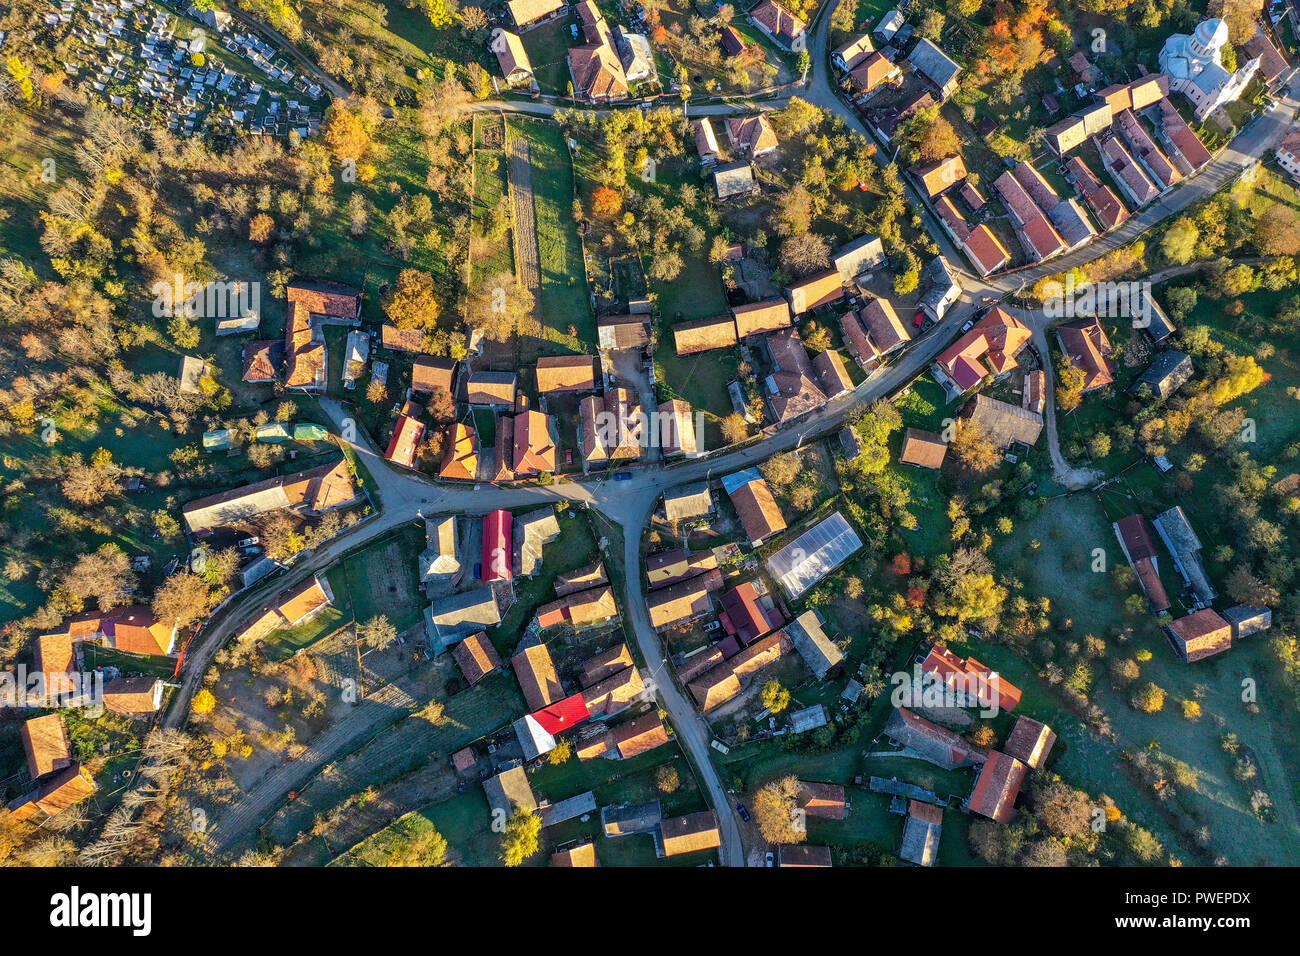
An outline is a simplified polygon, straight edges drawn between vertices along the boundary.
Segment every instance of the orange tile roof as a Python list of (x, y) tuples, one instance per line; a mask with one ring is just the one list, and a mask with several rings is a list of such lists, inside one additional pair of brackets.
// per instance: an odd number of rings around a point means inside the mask
[(485, 632), (479, 632), (465, 638), (454, 646), (453, 655), (468, 683), (472, 685), (490, 673), (502, 667), (502, 662), (493, 645), (487, 638)]
[(548, 356), (537, 360), (536, 377), (538, 392), (542, 394), (589, 391), (595, 388), (594, 364), (591, 355)]
[(900, 462), (930, 468), (939, 468), (945, 458), (948, 445), (939, 434), (915, 428), (907, 428), (900, 456)]
[(779, 330), (790, 326), (792, 322), (789, 304), (782, 297), (734, 307), (732, 311), (735, 321), (738, 338), (744, 338), (750, 335)]
[(71, 750), (62, 717), (55, 712), (23, 722), (19, 730), (27, 760), (29, 773), (33, 780), (51, 772), (69, 767), (72, 763)]
[(1018, 760), (998, 751), (992, 751), (980, 771), (968, 805), (972, 811), (1002, 823), (1009, 823), (1014, 818), (1014, 805), (1026, 773), (1026, 766)]
[(140, 677), (138, 678), (117, 678), (109, 682), (104, 688), (103, 701), (105, 708), (112, 713), (132, 715), (153, 713), (158, 709), (157, 705), (161, 682), (158, 678)]
[(544, 644), (532, 645), (516, 654), (512, 659), (511, 664), (530, 711), (540, 710), (565, 696), (548, 649)]
[(403, 414), (398, 418), (384, 456), (388, 460), (407, 467), (414, 467), (415, 457), (426, 426), (416, 418)]
[(447, 479), (455, 479), (471, 481), (476, 480), (478, 467), (478, 440), (476, 432), (468, 423), (458, 423), (449, 427), (443, 461), (440, 468), (439, 477)]

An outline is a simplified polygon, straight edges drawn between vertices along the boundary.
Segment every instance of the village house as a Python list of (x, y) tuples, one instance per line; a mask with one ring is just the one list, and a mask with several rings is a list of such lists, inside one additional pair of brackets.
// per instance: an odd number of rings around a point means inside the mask
[(501, 622), (501, 612), (492, 588), (485, 587), (453, 594), (433, 602), (425, 611), (426, 631), (437, 647), (444, 649), (472, 634)]
[(393, 463), (409, 468), (415, 468), (415, 458), (426, 427), (416, 416), (401, 413), (395, 423), (391, 437), (384, 454), (384, 458)]
[(595, 867), (599, 865), (595, 850), (594, 843), (588, 841), (552, 854), (550, 861), (552, 866), (561, 867)]
[(885, 737), (914, 756), (948, 770), (985, 763), (988, 755), (985, 749), (967, 741), (959, 735), (917, 715), (905, 708), (896, 707), (891, 713), (883, 732)]
[(465, 380), (465, 399), (468, 405), (483, 406), (496, 409), (512, 409), (516, 401), (517, 377), (513, 372), (480, 371), (471, 373)]
[(440, 518), (425, 518), (426, 548), (419, 558), (420, 580), (424, 582), (442, 576), (453, 574), (460, 570), (461, 564), (457, 556), (456, 535), (457, 518), (453, 515), (445, 515)]
[[(119, 606), (106, 612), (90, 611), (69, 618), (60, 629), (41, 636), (50, 639), (49, 644), (38, 644), (39, 651), (50, 653), (39, 662), (41, 672), (70, 672), (73, 654), (72, 645), (75, 641), (101, 643), (110, 648), (129, 653), (148, 655), (169, 655), (174, 652), (178, 630), (174, 625), (165, 623), (146, 605)], [(55, 685), (68, 683), (56, 677), (53, 683), (47, 681), (46, 689), (51, 693), (59, 693)]]
[(1300, 129), (1290, 131), (1275, 150), (1275, 158), (1284, 171), (1295, 181), (1300, 182)]
[(655, 589), (677, 583), (718, 568), (720, 563), (713, 549), (690, 553), (680, 548), (648, 555), (646, 559), (647, 578), (650, 589)]
[(164, 690), (163, 682), (159, 679), (151, 677), (120, 677), (110, 681), (105, 685), (103, 695), (103, 705), (107, 711), (121, 715), (143, 715), (155, 713), (161, 707)]
[(1021, 690), (986, 665), (972, 657), (964, 659), (945, 647), (934, 646), (920, 664), (921, 672), (937, 681), (956, 696), (957, 706), (974, 706), (1006, 712), (1014, 710), (1022, 696)]
[(695, 145), (701, 164), (705, 166), (710, 166), (715, 164), (723, 157), (711, 121), (706, 117), (694, 121)]
[(1161, 400), (1166, 399), (1194, 375), (1194, 367), (1189, 354), (1175, 350), (1166, 350), (1157, 354), (1154, 360), (1135, 381), (1130, 390), (1136, 392), (1144, 386), (1149, 389), (1154, 397)]
[(46, 781), (36, 790), (9, 803), (7, 808), (14, 822), (22, 822), (33, 818), (42, 813), (50, 817), (54, 817), (98, 791), (98, 786), (90, 772), (83, 766), (74, 763)]
[(712, 611), (711, 590), (709, 584), (715, 574), (717, 586), (721, 584), (720, 572), (713, 571), (651, 592), (646, 601), (647, 609), (652, 626), (657, 630), (683, 624), (701, 617)]
[(760, 580), (745, 582), (722, 593), (721, 598), (722, 609), (720, 619), (727, 634), (736, 636), (742, 644), (749, 644), (784, 624), (784, 619), (767, 593)]
[(722, 844), (716, 814), (712, 811), (702, 811), (678, 817), (665, 819), (660, 823), (661, 843), (664, 857), (668, 857), (717, 848)]
[(361, 311), (361, 294), (359, 290), (339, 283), (320, 280), (299, 280), (290, 284), (286, 291), (289, 312), (285, 332), (285, 388), (319, 393), (325, 390), (328, 365), (323, 325), (335, 323), (355, 325), (359, 323)]
[(584, 463), (590, 464), (640, 458), (649, 441), (647, 416), (635, 393), (626, 388), (613, 388), (599, 396), (594, 395), (584, 398), (580, 404), (579, 437)]
[(713, 171), (713, 177), (717, 199), (724, 200), (753, 192), (757, 187), (752, 166), (746, 161), (740, 161), (717, 167)]
[(236, 524), (276, 510), (290, 510), (310, 516), (315, 516), (356, 503), (362, 498), (343, 458), (339, 461), (291, 475), (273, 478), (189, 502), (181, 511), (189, 531), (200, 535), (215, 528)]
[(834, 51), (831, 58), (833, 63), (838, 69), (847, 73), (866, 60), (875, 49), (869, 34), (862, 34), (851, 40)]
[(843, 284), (848, 285), (854, 282), (865, 273), (869, 272), (886, 263), (887, 259), (882, 240), (877, 235), (865, 234), (832, 251), (831, 264), (840, 274)]
[(471, 686), (502, 668), (502, 662), (495, 648), (484, 632), (480, 631), (467, 637), (454, 646), (453, 655), (467, 683)]
[(578, 629), (609, 620), (619, 615), (612, 588), (606, 584), (588, 590), (569, 593), (552, 602), (538, 607), (535, 615), (539, 627), (543, 629), (564, 625)]
[(713, 512), (715, 508), (708, 481), (702, 481), (675, 487), (664, 491), (663, 498), (665, 519), (670, 522), (684, 521), (705, 516)]
[(1045, 724), (1026, 716), (1019, 716), (1011, 733), (1008, 737), (1004, 749), (1005, 754), (1024, 763), (1028, 768), (1036, 770), (1043, 767), (1057, 738), (1055, 733)]
[(942, 830), (942, 818), (943, 808), (920, 800), (912, 799), (908, 801), (908, 810), (905, 821), (902, 841), (898, 855), (902, 859), (920, 866), (932, 866), (937, 856)]
[(804, 49), (806, 41), (806, 24), (787, 10), (774, 0), (762, 0), (749, 12), (748, 17), (754, 25), (780, 47), (787, 50), (796, 51)]
[(958, 74), (962, 71), (960, 67), (927, 38), (922, 37), (918, 40), (907, 60), (916, 72), (933, 87), (938, 94), (940, 101), (945, 100), (956, 90)]
[(473, 481), (477, 479), (478, 461), (478, 440), (476, 432), (468, 422), (448, 425), (444, 454), (438, 473), (440, 478), (450, 480)]
[(862, 94), (868, 94), (883, 86), (900, 84), (903, 79), (902, 70), (892, 61), (879, 51), (871, 53), (848, 74), (848, 80), (852, 87)]
[(725, 128), (729, 144), (736, 153), (755, 159), (773, 152), (779, 147), (779, 141), (765, 112), (738, 117), (725, 118)]
[(308, 622), (334, 604), (334, 594), (327, 578), (316, 575), (280, 595), (270, 604), (264, 605), (237, 635), (237, 641), (252, 642), (262, 639), (274, 631), (292, 629)]
[(1112, 384), (1114, 380), (1114, 365), (1110, 357), (1113, 350), (1099, 319), (1094, 316), (1073, 321), (1056, 327), (1055, 331), (1062, 349), (1076, 368), (1084, 373), (1083, 391), (1088, 392)]
[(742, 340), (750, 336), (782, 330), (791, 326), (792, 318), (789, 305), (784, 298), (775, 298), (733, 307), (732, 314), (735, 324), (736, 338)]
[(821, 619), (815, 609), (809, 609), (785, 626), (784, 630), (793, 645), (818, 680), (824, 680), (829, 672), (843, 661), (845, 655), (823, 630)]
[(1026, 766), (1018, 760), (998, 751), (992, 751), (980, 770), (968, 804), (971, 811), (1001, 823), (1009, 823), (1014, 817), (1014, 805), (1027, 772)]
[(729, 314), (678, 323), (672, 327), (676, 351), (678, 355), (689, 355), (720, 348), (735, 346), (738, 342), (735, 319)]
[(555, 435), (553, 417), (531, 410), (515, 416), (499, 416), (497, 423), (497, 464), (496, 481), (508, 481), (517, 478), (534, 476), (542, 472), (553, 473), (556, 467), (556, 452), (558, 440)]
[(1175, 567), (1183, 578), (1192, 599), (1192, 610), (1208, 606), (1217, 596), (1201, 557), (1202, 544), (1181, 506), (1176, 506), (1162, 513), (1153, 520), (1154, 527), (1171, 554)]
[(595, 390), (596, 382), (593, 358), (587, 355), (545, 357), (538, 359), (536, 366), (536, 382), (539, 395), (544, 397), (552, 394), (589, 392)]
[(57, 713), (52, 713), (24, 721), (19, 729), (30, 778), (34, 781), (48, 774), (71, 767), (74, 763), (68, 738), (62, 716)]
[[(541, 568), (544, 546), (560, 538), (561, 530), (554, 507), (547, 506), (529, 512), (514, 519), (512, 537), (512, 569), (514, 574), (525, 577), (532, 577)], [(493, 514), (509, 514), (505, 512), (493, 512)]]
[(1135, 574), (1139, 588), (1153, 613), (1159, 614), (1170, 609), (1171, 603), (1161, 580), (1158, 567), (1158, 554), (1149, 524), (1143, 515), (1133, 514), (1120, 519), (1112, 525), (1120, 546)]
[(790, 640), (783, 631), (776, 631), (747, 646), (732, 656), (713, 666), (689, 682), (688, 687), (702, 711), (708, 712), (741, 692), (743, 680), (792, 651)]
[(1029, 343), (1033, 336), (1027, 326), (1000, 306), (992, 309), (967, 332), (937, 357), (935, 367), (942, 375), (941, 384), (951, 383), (951, 390), (960, 395), (979, 385), (986, 376), (1001, 377), (1018, 366), (1016, 358)]
[(702, 436), (697, 434), (694, 415), (690, 404), (679, 398), (659, 404), (656, 418), (659, 430), (658, 441), (661, 453), (665, 458), (683, 455), (691, 458), (703, 453), (700, 443)]
[(767, 400), (776, 422), (785, 422), (825, 405), (826, 396), (817, 385), (817, 376), (796, 329), (789, 328), (768, 336), (762, 341), (771, 361), (772, 370), (766, 380)]
[(948, 445), (939, 434), (910, 427), (905, 431), (899, 462), (934, 469), (940, 468), (945, 458)]
[(978, 394), (963, 409), (962, 416), (966, 421), (980, 428), (997, 447), (1006, 449), (1018, 442), (1031, 447), (1036, 443), (1043, 426), (1043, 418), (1041, 414)]
[(845, 291), (842, 277), (837, 269), (832, 268), (812, 275), (796, 282), (787, 289), (787, 293), (793, 313), (799, 315), (840, 300), (844, 297)]
[(963, 158), (958, 154), (920, 167), (915, 167), (908, 172), (919, 186), (924, 195), (932, 199), (965, 179), (968, 174)]
[(500, 28), (494, 28), (487, 44), (496, 57), (502, 74), (508, 87), (533, 85), (533, 73), (530, 61), (520, 36), (516, 33)]
[(642, 349), (650, 344), (651, 336), (649, 323), (644, 315), (627, 314), (599, 316), (596, 321), (598, 346), (603, 352), (638, 349)]
[(1219, 614), (1210, 608), (1203, 608), (1183, 617), (1169, 622), (1165, 627), (1165, 632), (1175, 650), (1185, 662), (1192, 663), (1231, 649), (1233, 638), (1232, 625)]
[(722, 483), (736, 510), (752, 547), (757, 547), (765, 540), (786, 529), (787, 525), (766, 482), (756, 469), (747, 469), (722, 478)]
[(518, 30), (524, 31), (565, 16), (569, 10), (564, 0), (507, 0), (505, 5), (512, 21)]

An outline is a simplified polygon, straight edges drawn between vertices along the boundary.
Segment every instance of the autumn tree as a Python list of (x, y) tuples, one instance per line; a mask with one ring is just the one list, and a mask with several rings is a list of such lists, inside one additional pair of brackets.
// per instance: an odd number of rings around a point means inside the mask
[(956, 422), (956, 431), (950, 443), (950, 448), (953, 455), (963, 466), (978, 474), (986, 473), (996, 467), (1002, 459), (1002, 453), (985, 427), (971, 420)]
[(207, 582), (200, 575), (187, 571), (170, 575), (155, 592), (152, 601), (152, 609), (159, 620), (179, 628), (184, 628), (205, 616), (211, 607), (211, 591)]
[(992, 564), (985, 554), (972, 548), (960, 548), (942, 560), (934, 576), (934, 607), (939, 614), (956, 618), (959, 622), (996, 620), (1008, 595), (1007, 589), (997, 583), (992, 572)]
[(489, 21), (488, 16), (481, 7), (473, 6), (466, 6), (460, 12), (460, 20), (465, 29), (471, 32), (479, 32), (487, 28)]
[(275, 225), (275, 220), (265, 213), (258, 213), (249, 221), (249, 240), (254, 243), (261, 244), (265, 243), (272, 238)]
[(507, 867), (517, 867), (540, 850), (540, 837), (542, 826), (542, 819), (540, 814), (521, 806), (516, 808), (505, 824), (502, 836), (502, 859)]
[(208, 688), (203, 688), (196, 693), (191, 704), (191, 710), (195, 713), (201, 715), (206, 715), (211, 713), (215, 709), (217, 701), (212, 692)]
[(830, 245), (826, 237), (814, 232), (804, 232), (792, 236), (784, 241), (781, 245), (779, 260), (781, 267), (797, 277), (801, 277), (828, 267), (830, 262)]
[(802, 466), (797, 455), (792, 452), (784, 452), (772, 456), (760, 466), (760, 471), (763, 477), (769, 484), (778, 489), (784, 489), (792, 486), (800, 474)]
[(749, 435), (749, 427), (743, 416), (738, 413), (734, 412), (722, 419), (720, 426), (723, 437), (727, 444), (733, 444), (744, 440)]
[(435, 327), (441, 310), (433, 277), (424, 271), (412, 268), (405, 268), (398, 274), (397, 278), (384, 295), (383, 306), (385, 313), (398, 329), (405, 330)]
[(1059, 780), (1055, 780), (1034, 786), (1033, 793), (1034, 816), (1047, 831), (1056, 836), (1069, 839), (1084, 836), (1091, 832), (1093, 808), (1093, 801), (1084, 793)]
[(615, 216), (622, 210), (623, 202), (622, 194), (618, 190), (608, 186), (600, 186), (595, 189), (592, 196), (592, 208), (595, 215), (607, 219)]
[(95, 599), (101, 612), (129, 603), (138, 583), (137, 577), (131, 568), (129, 556), (115, 543), (106, 543), (92, 553), (80, 555), (65, 574), (61, 583), (69, 593), (80, 599)]
[(777, 714), (785, 710), (789, 705), (791, 698), (789, 690), (785, 688), (775, 679), (764, 683), (760, 693), (760, 699), (764, 707), (773, 714)]
[(389, 620), (387, 616), (380, 614), (372, 617), (357, 628), (358, 638), (364, 645), (372, 649), (383, 648), (397, 639), (397, 629)]
[(769, 844), (776, 845), (802, 843), (807, 838), (803, 815), (798, 806), (800, 782), (793, 774), (770, 781), (758, 790), (754, 797), (754, 816), (763, 839)]
[(1086, 376), (1082, 369), (1077, 366), (1069, 355), (1061, 355), (1057, 363), (1057, 379), (1055, 392), (1057, 405), (1063, 412), (1068, 412), (1078, 407), (1082, 400)]
[(336, 160), (341, 163), (349, 161), (356, 163), (366, 156), (371, 146), (371, 136), (359, 115), (346, 107), (336, 103), (329, 108), (323, 130), (324, 140)]

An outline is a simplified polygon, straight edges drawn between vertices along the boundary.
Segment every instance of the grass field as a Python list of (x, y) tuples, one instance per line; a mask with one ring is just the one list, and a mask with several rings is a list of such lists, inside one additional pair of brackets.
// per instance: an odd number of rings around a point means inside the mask
[(495, 142), (504, 143), (503, 121), (498, 117), (478, 117), (475, 122), (474, 183), (474, 201), (472, 211), (474, 233), (471, 242), (470, 268), (472, 285), (499, 274), (513, 274), (515, 267), (509, 228), (501, 238), (489, 234), (494, 212), (502, 208), (508, 220), (506, 156), (503, 149), (483, 147), (479, 142), (488, 127), (496, 127)]
[[(560, 128), (552, 123), (511, 116), (507, 121), (512, 133), (529, 139), (533, 171), (533, 190), (541, 280), (541, 301), (546, 341), (537, 345), (542, 354), (595, 350), (596, 343), (595, 323), (591, 313), (582, 249), (572, 214), (574, 187), (572, 164)], [(576, 329), (576, 337), (569, 334), (570, 326)]]

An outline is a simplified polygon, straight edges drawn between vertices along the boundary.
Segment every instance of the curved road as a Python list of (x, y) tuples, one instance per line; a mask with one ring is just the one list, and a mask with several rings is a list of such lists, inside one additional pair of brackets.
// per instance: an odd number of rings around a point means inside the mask
[[(388, 465), (363, 435), (351, 446), (370, 474), (382, 502), (382, 512), (299, 560), (289, 573), (255, 586), (213, 617), (188, 650), (181, 686), (164, 721), (165, 726), (184, 725), (191, 701), (212, 658), (254, 608), (273, 593), (328, 566), (344, 552), (418, 517), (443, 513), (474, 515), (565, 500), (593, 508), (623, 528), (627, 622), (658, 685), (660, 697), (709, 794), (723, 831), (720, 858), (725, 866), (745, 866), (745, 850), (732, 803), (709, 758), (710, 730), (664, 664), (665, 652), (650, 622), (641, 588), (640, 536), (663, 489), (744, 468), (838, 428), (853, 407), (893, 394), (922, 372), (979, 308), (1015, 293), (1039, 279), (1088, 262), (1132, 240), (1155, 224), (1216, 192), (1280, 140), (1295, 115), (1297, 104), (1289, 90), (1277, 109), (1258, 118), (1210, 164), (1157, 203), (1134, 215), (1122, 228), (1049, 263), (984, 280), (965, 271), (965, 262), (909, 183), (906, 196), (951, 264), (962, 272), (963, 294), (943, 319), (889, 367), (873, 374), (852, 392), (834, 399), (791, 425), (745, 447), (671, 465), (650, 465), (638, 468), (631, 479), (614, 483), (588, 478), (518, 488), (449, 486)], [(841, 117), (853, 129), (874, 141), (854, 112), (836, 95), (827, 65), (828, 17), (818, 17), (810, 47), (812, 67), (807, 94), (809, 101)], [(328, 399), (321, 402), (341, 434), (359, 433), (342, 405)], [(553, 105), (506, 102), (475, 103), (469, 108), (542, 113)], [(1017, 310), (1042, 343), (1051, 320), (1040, 311)], [(287, 796), (274, 787), (258, 795), (257, 804), (268, 809)], [(733, 111), (735, 106), (697, 107), (699, 116)], [(225, 825), (222, 836), (233, 837)]]

